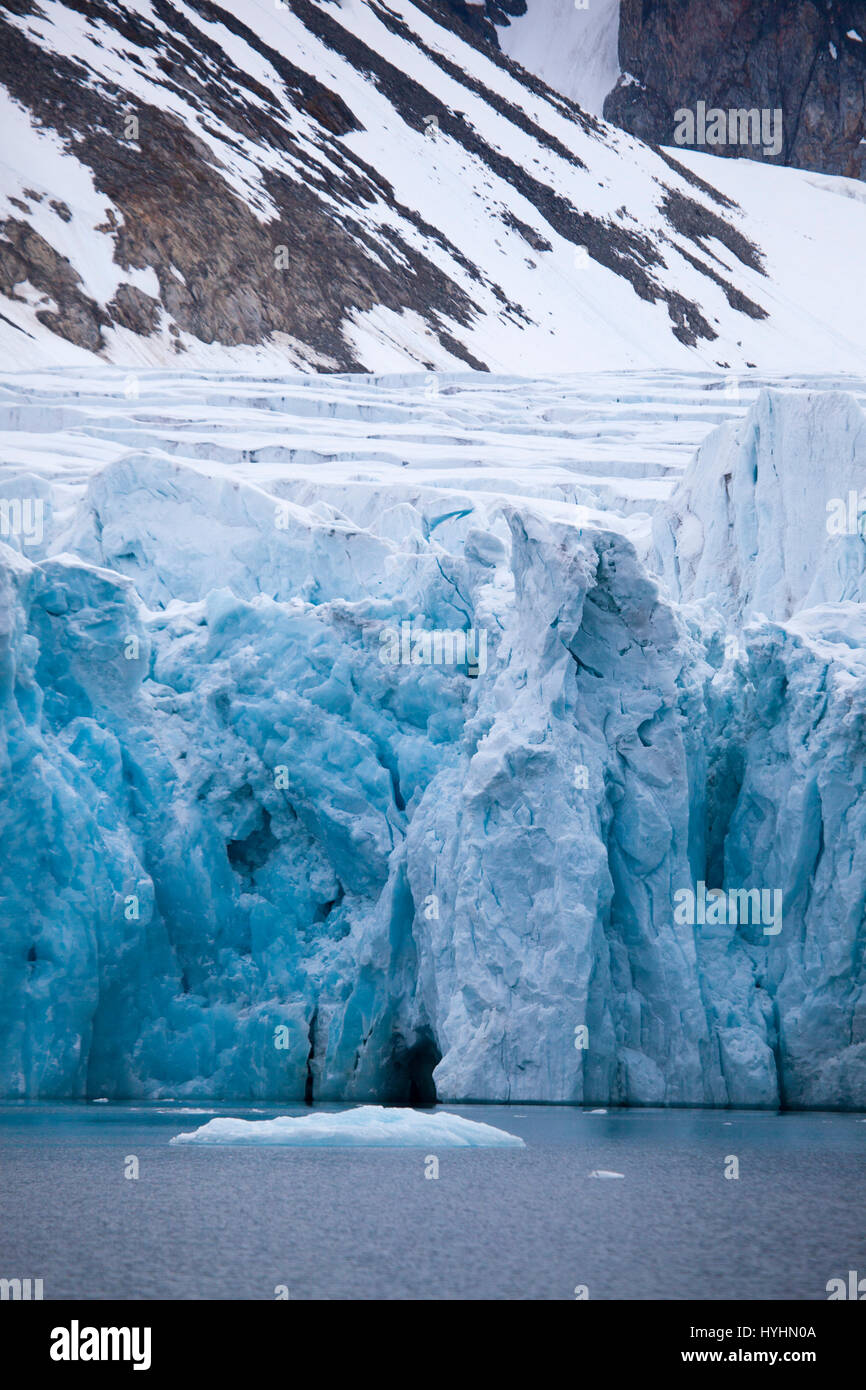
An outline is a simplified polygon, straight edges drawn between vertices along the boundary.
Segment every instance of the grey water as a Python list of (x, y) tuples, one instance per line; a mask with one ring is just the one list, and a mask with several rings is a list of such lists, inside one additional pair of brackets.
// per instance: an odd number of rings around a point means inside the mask
[[(0, 1278), (42, 1278), (45, 1299), (304, 1299), (573, 1299), (585, 1289), (589, 1299), (827, 1299), (826, 1282), (854, 1270), (866, 1277), (866, 1118), (855, 1114), (722, 1111), (611, 1110), (605, 1113), (553, 1106), (440, 1106), (522, 1136), (525, 1149), (439, 1149), (439, 1178), (424, 1177), (432, 1168), (423, 1149), (265, 1148), (170, 1146), (170, 1137), (220, 1114), (252, 1119), (309, 1111), (299, 1106), (174, 1104), (17, 1104), (0, 1105)], [(138, 1179), (124, 1177), (133, 1156), (138, 1160)], [(621, 1173), (621, 1178), (592, 1177), (598, 1169)]]

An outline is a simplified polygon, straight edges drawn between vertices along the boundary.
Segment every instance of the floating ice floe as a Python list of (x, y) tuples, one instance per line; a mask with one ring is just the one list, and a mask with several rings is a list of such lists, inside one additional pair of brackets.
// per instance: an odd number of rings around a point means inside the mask
[(236, 1118), (216, 1118), (193, 1131), (175, 1136), (170, 1143), (181, 1144), (389, 1147), (524, 1147), (523, 1139), (495, 1127), (445, 1112), (423, 1113), (411, 1109), (362, 1106), (349, 1111), (278, 1117), (263, 1121), (248, 1121)]
[(213, 1115), (214, 1111), (212, 1107), (211, 1108), (181, 1107), (169, 1109), (164, 1107), (159, 1107), (151, 1113), (164, 1114), (179, 1114), (202, 1115), (206, 1114)]
[(592, 1178), (609, 1179), (619, 1179), (624, 1178), (624, 1174), (608, 1170), (594, 1170), (588, 1175)]

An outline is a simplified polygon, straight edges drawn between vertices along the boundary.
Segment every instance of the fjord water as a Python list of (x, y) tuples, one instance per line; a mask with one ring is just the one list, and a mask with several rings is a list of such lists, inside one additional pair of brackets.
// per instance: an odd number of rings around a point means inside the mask
[[(233, 1105), (209, 1109), (192, 1104), (22, 1104), (0, 1107), (0, 1277), (42, 1278), (47, 1299), (273, 1299), (279, 1285), (294, 1299), (574, 1299), (576, 1286), (585, 1286), (590, 1299), (825, 1299), (828, 1279), (866, 1270), (866, 1224), (863, 1220), (866, 1120), (860, 1114), (693, 1110), (618, 1109), (603, 1113), (553, 1106), (441, 1106), (523, 1137), (524, 1149), (442, 1149), (438, 1179), (425, 1178), (426, 1150), (177, 1147), (168, 1140), (221, 1114), (251, 1119), (310, 1112), (299, 1106)], [(725, 1178), (733, 1157), (739, 1161), (739, 1178)], [(123, 1175), (137, 1157), (139, 1178)], [(622, 1178), (591, 1177), (596, 1172), (617, 1172)]]

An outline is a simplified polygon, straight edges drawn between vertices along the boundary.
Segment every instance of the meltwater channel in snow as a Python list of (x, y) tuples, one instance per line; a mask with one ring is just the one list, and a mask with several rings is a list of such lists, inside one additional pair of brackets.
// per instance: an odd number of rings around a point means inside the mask
[(193, 1131), (172, 1137), (171, 1144), (262, 1145), (321, 1147), (414, 1147), (434, 1145), (440, 1148), (489, 1147), (501, 1148), (525, 1146), (522, 1139), (494, 1126), (444, 1112), (426, 1113), (407, 1108), (376, 1106), (362, 1106), (343, 1112), (276, 1117), (272, 1119), (251, 1121), (230, 1117), (215, 1118)]

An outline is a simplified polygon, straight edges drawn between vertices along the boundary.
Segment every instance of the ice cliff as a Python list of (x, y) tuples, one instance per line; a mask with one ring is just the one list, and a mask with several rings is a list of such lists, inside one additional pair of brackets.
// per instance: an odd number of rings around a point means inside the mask
[(735, 628), (753, 612), (782, 620), (798, 610), (824, 602), (866, 599), (866, 416), (850, 393), (766, 390), (745, 417), (721, 424), (698, 449), (680, 484), (655, 517), (654, 535), (664, 575), (679, 598), (709, 597)]
[[(211, 449), (167, 448), (129, 408), (111, 427), (124, 446), (110, 458), (94, 427), (81, 432), (63, 470), (45, 462), (50, 438), (70, 422), (44, 414), (30, 438), (31, 491), (46, 495), (46, 537), (29, 545), (9, 526), (0, 550), (0, 837), (0, 1087), (7, 1095), (260, 1097), (329, 1100), (536, 1100), (608, 1103), (866, 1106), (866, 1015), (863, 948), (866, 625), (861, 604), (862, 538), (828, 533), (828, 502), (865, 485), (863, 415), (846, 393), (769, 391), (711, 435), (649, 523), (486, 485), (431, 486), (422, 443), (411, 468), (355, 463), (348, 481), (335, 465), (226, 464)], [(703, 883), (713, 890), (781, 890), (785, 911), (778, 935), (758, 921), (677, 921), (677, 894)]]

